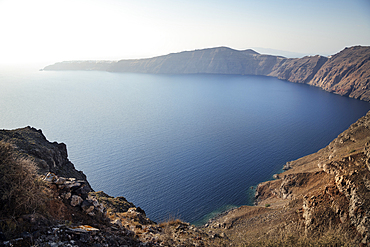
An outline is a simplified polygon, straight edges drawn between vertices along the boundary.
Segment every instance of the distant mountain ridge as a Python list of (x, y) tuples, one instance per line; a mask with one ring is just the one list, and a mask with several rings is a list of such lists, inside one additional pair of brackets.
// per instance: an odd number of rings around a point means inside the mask
[(302, 83), (318, 87), (330, 92), (366, 101), (370, 101), (370, 47), (366, 46), (355, 46), (347, 48), (332, 56), (326, 57), (318, 55), (314, 56), (306, 56), (302, 58), (287, 58), (280, 56), (260, 54), (251, 49), (243, 50), (236, 50), (226, 47), (219, 47), (190, 51), (186, 51), (145, 59), (134, 59), (115, 61), (75, 61), (61, 62), (45, 67), (44, 70), (96, 70), (114, 72), (147, 73), (160, 74), (192, 74), (196, 73), (209, 74), (223, 74), (256, 75), (270, 76), (296, 83)]

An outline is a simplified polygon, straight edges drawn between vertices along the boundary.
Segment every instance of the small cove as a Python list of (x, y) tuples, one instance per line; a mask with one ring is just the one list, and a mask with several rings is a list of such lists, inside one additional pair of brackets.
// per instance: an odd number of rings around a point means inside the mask
[(268, 77), (228, 75), (162, 75), (113, 73), (93, 71), (21, 71), (0, 70), (0, 91), (0, 129), (12, 129), (29, 125), (43, 130), (49, 141), (66, 142), (70, 159), (78, 170), (83, 170), (94, 190), (102, 190), (113, 196), (123, 196), (146, 211), (148, 217), (159, 222), (170, 217), (179, 217), (186, 221), (200, 224), (216, 213), (238, 206), (252, 203), (253, 194), (249, 188), (269, 179), (287, 162), (317, 151), (326, 145), (370, 109), (370, 104), (332, 94), (310, 86), (291, 83)]

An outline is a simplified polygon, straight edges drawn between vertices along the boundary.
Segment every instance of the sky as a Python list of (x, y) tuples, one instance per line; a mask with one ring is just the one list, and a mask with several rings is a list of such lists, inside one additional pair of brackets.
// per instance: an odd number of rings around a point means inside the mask
[(304, 55), (331, 55), (347, 47), (355, 45), (370, 45), (370, 0), (260, 0), (256, 1), (248, 0), (138, 0), (132, 1), (116, 0), (0, 0), (0, 63), (37, 62), (52, 63), (68, 60), (113, 60), (151, 57), (176, 52), (214, 47), (225, 46), (240, 50), (252, 48), (260, 52), (279, 53), (289, 52)]

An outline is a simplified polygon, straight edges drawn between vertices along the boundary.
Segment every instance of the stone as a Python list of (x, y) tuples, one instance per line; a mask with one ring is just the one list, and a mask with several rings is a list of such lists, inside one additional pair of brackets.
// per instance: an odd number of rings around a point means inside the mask
[(117, 225), (121, 227), (123, 226), (120, 220), (118, 219), (115, 220), (110, 223)]
[(83, 185), (75, 191), (76, 194), (85, 195), (86, 199), (87, 197), (87, 195), (90, 191), (91, 193), (91, 190), (88, 186), (84, 185)]
[(73, 182), (66, 184), (66, 187), (72, 190), (77, 189), (81, 186), (81, 184), (76, 182)]
[(292, 168), (291, 166), (291, 162), (286, 162), (286, 163), (283, 167), (282, 169), (284, 170), (288, 170)]
[(67, 192), (64, 196), (64, 197), (67, 201), (70, 197), (71, 198), (72, 195), (71, 192)]
[(80, 232), (84, 233), (89, 232), (99, 231), (99, 229), (92, 227), (88, 225), (80, 225), (78, 226), (68, 227), (69, 230), (76, 232)]
[(95, 208), (93, 204), (88, 201), (84, 200), (81, 205), (82, 210), (86, 213), (88, 214), (92, 212)]
[(55, 182), (57, 185), (63, 185), (65, 183), (66, 179), (67, 178), (62, 177), (58, 177)]
[(75, 206), (73, 207), (80, 205), (83, 201), (83, 200), (80, 196), (74, 195), (71, 197), (71, 206)]
[(48, 172), (44, 179), (44, 181), (52, 183), (57, 180), (58, 177), (53, 173), (52, 172)]

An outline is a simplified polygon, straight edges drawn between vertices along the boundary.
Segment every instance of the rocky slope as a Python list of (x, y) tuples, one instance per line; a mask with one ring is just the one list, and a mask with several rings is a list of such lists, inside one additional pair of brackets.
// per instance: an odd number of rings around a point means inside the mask
[(114, 72), (155, 73), (186, 74), (199, 73), (253, 75), (257, 75), (270, 76), (296, 83), (303, 83), (322, 88), (327, 91), (346, 96), (367, 101), (370, 101), (370, 47), (354, 46), (355, 47), (346, 48), (340, 52), (330, 57), (316, 56), (309, 56), (294, 59), (277, 56), (260, 54), (250, 49), (240, 51), (225, 47), (221, 47), (175, 53), (157, 57), (145, 59), (121, 60), (117, 62), (101, 61), (75, 61), (61, 62), (45, 67), (44, 70), (100, 70)]
[(209, 223), (209, 227), (225, 232), (232, 242), (241, 242), (253, 246), (257, 243), (261, 245), (280, 245), (285, 244), (297, 246), (308, 246), (311, 239), (316, 239), (318, 246), (341, 246), (345, 244), (351, 246), (370, 246), (370, 112), (365, 116), (361, 118), (342, 133), (326, 147), (315, 153), (287, 163), (285, 172), (276, 175), (276, 180), (264, 182), (258, 185), (256, 192), (256, 207), (244, 206), (231, 211)]
[(370, 65), (370, 47), (365, 47), (357, 46), (355, 47), (347, 48), (335, 55), (331, 56), (315, 75), (314, 78), (307, 84), (319, 87), (327, 91), (363, 100), (369, 101)]

